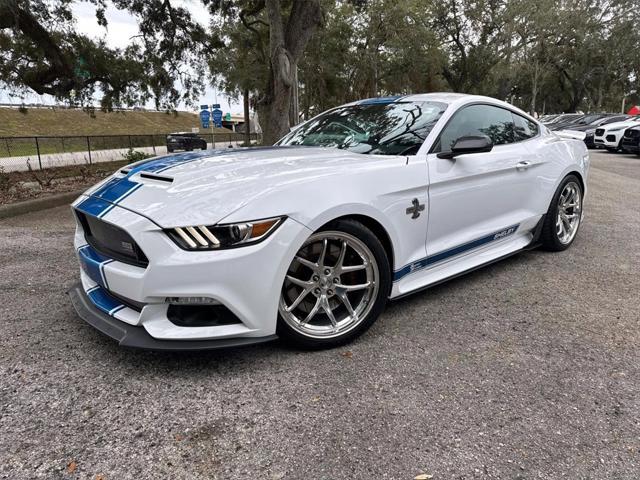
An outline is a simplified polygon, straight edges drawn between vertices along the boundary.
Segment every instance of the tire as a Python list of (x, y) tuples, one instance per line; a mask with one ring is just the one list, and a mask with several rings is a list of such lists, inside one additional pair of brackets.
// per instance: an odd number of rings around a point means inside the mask
[(615, 153), (618, 152), (618, 148), (610, 147), (605, 147), (606, 150), (611, 153)]
[(169, 148), (168, 146), (167, 151), (169, 153), (173, 153), (174, 149), (173, 148)]
[[(580, 181), (577, 176), (571, 174), (564, 178), (554, 195), (546, 215), (541, 234), (541, 242), (544, 249), (550, 251), (562, 251), (567, 249), (574, 241), (580, 226), (582, 218), (583, 194), (583, 190)], [(571, 205), (573, 202), (576, 206), (563, 208), (566, 220), (561, 219), (561, 205)], [(570, 202), (572, 197), (567, 195), (571, 190), (575, 191), (577, 201)], [(577, 215), (574, 217), (568, 218), (572, 215)], [(565, 237), (564, 232), (568, 233)]]
[(280, 293), (277, 330), (277, 334), (285, 342), (301, 349), (319, 349), (332, 348), (348, 343), (366, 331), (382, 313), (386, 304), (391, 285), (390, 263), (382, 243), (371, 230), (361, 223), (354, 220), (346, 219), (335, 221), (311, 235), (299, 250), (290, 265)]

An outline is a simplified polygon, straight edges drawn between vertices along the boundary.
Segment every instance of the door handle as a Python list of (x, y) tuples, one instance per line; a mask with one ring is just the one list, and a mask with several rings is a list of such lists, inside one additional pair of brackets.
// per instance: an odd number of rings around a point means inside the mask
[(525, 170), (531, 166), (532, 166), (532, 163), (528, 161), (522, 161), (516, 164), (516, 169), (519, 170)]

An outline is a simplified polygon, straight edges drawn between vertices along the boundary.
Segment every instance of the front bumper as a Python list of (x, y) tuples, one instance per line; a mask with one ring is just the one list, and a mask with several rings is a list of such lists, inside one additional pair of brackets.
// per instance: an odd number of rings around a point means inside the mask
[(623, 151), (630, 153), (634, 153), (636, 154), (640, 153), (640, 143), (636, 141), (625, 141), (624, 138), (621, 143), (621, 147)]
[[(153, 221), (126, 209), (116, 206), (99, 218), (127, 232), (148, 258), (148, 265), (144, 267), (121, 262), (98, 252), (88, 244), (81, 224), (76, 228), (75, 245), (81, 266), (80, 277), (84, 298), (101, 314), (98, 318), (110, 317), (108, 325), (117, 325), (122, 332), (112, 336), (125, 345), (127, 335), (146, 335), (159, 342), (199, 342), (240, 341), (240, 344), (264, 341), (275, 336), (281, 286), (292, 258), (311, 232), (308, 228), (289, 218), (270, 236), (258, 244), (228, 250), (191, 252), (182, 250)], [(223, 324), (187, 325), (172, 318), (171, 309), (175, 297), (206, 297), (231, 312), (237, 321)], [(73, 205), (78, 208), (81, 199)]]
[(601, 147), (608, 148), (618, 148), (620, 145), (620, 141), (623, 135), (623, 131), (619, 132), (605, 132), (605, 136), (594, 136), (594, 144)]
[(141, 326), (130, 325), (104, 313), (95, 306), (86, 293), (80, 281), (67, 292), (78, 315), (87, 323), (102, 333), (118, 342), (120, 346), (127, 347), (154, 350), (189, 351), (207, 350), (239, 347), (271, 341), (277, 339), (276, 335), (254, 338), (232, 338), (212, 340), (191, 340), (187, 341), (165, 340), (159, 340), (154, 338)]

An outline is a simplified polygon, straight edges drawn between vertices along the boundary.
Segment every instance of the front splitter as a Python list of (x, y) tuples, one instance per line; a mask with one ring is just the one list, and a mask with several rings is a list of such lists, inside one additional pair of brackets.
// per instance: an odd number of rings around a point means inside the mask
[(163, 351), (195, 351), (220, 349), (240, 347), (268, 342), (277, 339), (277, 335), (253, 338), (235, 338), (208, 340), (159, 340), (154, 338), (141, 326), (130, 325), (120, 321), (106, 314), (94, 306), (82, 287), (81, 283), (77, 283), (67, 292), (78, 315), (87, 323), (102, 333), (118, 342), (120, 346), (141, 349)]

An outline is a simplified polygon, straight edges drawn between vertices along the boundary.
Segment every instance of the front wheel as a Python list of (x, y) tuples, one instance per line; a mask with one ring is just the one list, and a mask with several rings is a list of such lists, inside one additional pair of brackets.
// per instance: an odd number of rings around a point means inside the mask
[(354, 220), (340, 220), (310, 236), (297, 253), (290, 265), (282, 287), (279, 303), (278, 334), (282, 339), (298, 347), (314, 349), (335, 347), (351, 341), (369, 328), (383, 311), (389, 293), (391, 279), (389, 261), (380, 240), (364, 225)]
[(561, 251), (566, 249), (572, 244), (578, 231), (582, 217), (582, 208), (583, 192), (579, 179), (574, 175), (568, 175), (561, 183), (553, 198), (544, 222), (541, 238), (543, 248), (552, 251)]

